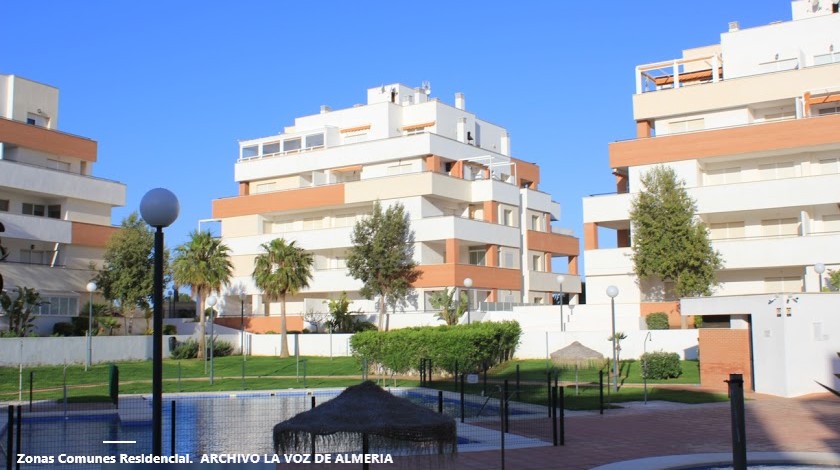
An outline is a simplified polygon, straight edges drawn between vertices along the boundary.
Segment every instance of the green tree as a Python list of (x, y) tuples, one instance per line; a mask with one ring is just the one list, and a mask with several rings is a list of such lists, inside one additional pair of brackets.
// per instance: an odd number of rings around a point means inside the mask
[[(821, 383), (817, 382), (817, 383), (830, 392), (839, 397), (840, 397), (840, 390), (837, 390), (830, 387)], [(836, 374), (835, 375), (839, 380), (840, 378), (840, 373)], [(838, 352), (837, 354), (839, 358), (840, 356), (840, 352)]]
[(684, 181), (678, 180), (673, 168), (657, 166), (640, 177), (644, 189), (633, 198), (630, 216), (633, 233), (632, 256), (635, 274), (642, 280), (657, 279), (674, 283), (674, 293), (679, 297), (709, 295), (716, 282), (715, 272), (724, 265), (720, 255), (712, 246), (706, 226), (695, 218), (696, 206), (686, 190)]
[(265, 252), (256, 257), (253, 275), (256, 285), (264, 294), (265, 315), (268, 316), (270, 303), (275, 300), (279, 299), (281, 308), (281, 323), (280, 327), (281, 343), (281, 352), (280, 357), (289, 357), (287, 338), (286, 307), (286, 295), (294, 295), (302, 289), (308, 287), (309, 281), (312, 277), (313, 255), (297, 245), (294, 241), (287, 243), (285, 239), (280, 238), (260, 245)]
[(134, 308), (149, 309), (153, 287), (153, 254), (154, 236), (149, 227), (135, 211), (122, 221), (120, 230), (113, 235), (107, 243), (103, 259), (103, 266), (96, 277), (95, 282), (105, 298), (116, 303), (119, 313)]
[(829, 278), (829, 284), (836, 290), (840, 290), (840, 270), (828, 270)]
[(327, 301), (328, 309), (332, 317), (328, 324), (332, 331), (338, 333), (354, 333), (355, 321), (349, 310), (350, 302), (345, 291), (341, 295), (338, 299), (331, 299)]
[(351, 238), (353, 245), (349, 251), (347, 265), (351, 275), (362, 282), (363, 286), (360, 290), (361, 295), (368, 299), (378, 296), (380, 300), (378, 328), (382, 331), (388, 303), (394, 303), (405, 298), (414, 282), (418, 279), (422, 272), (418, 270), (413, 259), (414, 235), (410, 228), (408, 217), (402, 205), (398, 203), (391, 206), (383, 212), (380, 202), (376, 200), (372, 215), (356, 223)]
[(14, 335), (19, 337), (26, 336), (30, 333), (33, 327), (33, 321), (32, 314), (34, 309), (44, 303), (41, 299), (39, 294), (36, 289), (18, 286), (16, 289), (17, 295), (14, 299), (5, 291), (0, 291), (0, 307), (8, 315), (9, 321), (9, 332)]
[(190, 234), (189, 241), (177, 247), (172, 267), (174, 281), (180, 285), (189, 285), (196, 294), (196, 315), (199, 319), (200, 328), (198, 357), (203, 358), (206, 350), (204, 330), (205, 326), (205, 314), (204, 303), (210, 291), (219, 291), (223, 285), (227, 285), (232, 275), (232, 264), (230, 259), (229, 248), (218, 239), (213, 237), (209, 231), (195, 231)]
[(457, 324), (460, 318), (466, 311), (468, 304), (468, 299), (465, 292), (460, 292), (459, 300), (456, 306), (456, 301), (454, 297), (457, 290), (455, 287), (450, 291), (447, 287), (442, 291), (438, 291), (433, 293), (430, 299), (431, 306), (441, 310), (437, 313), (437, 317), (442, 320), (448, 325), (453, 325)]

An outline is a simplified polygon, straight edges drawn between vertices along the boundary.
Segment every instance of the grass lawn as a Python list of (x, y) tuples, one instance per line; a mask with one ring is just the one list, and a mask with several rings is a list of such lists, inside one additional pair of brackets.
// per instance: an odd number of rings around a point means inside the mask
[[(248, 357), (245, 363), (245, 388), (249, 390), (260, 390), (284, 388), (303, 388), (303, 375), (306, 370), (308, 388), (323, 387), (343, 387), (360, 382), (361, 368), (356, 359), (351, 357), (302, 357), (299, 367), (294, 357), (282, 359), (275, 357)], [(214, 359), (214, 385), (210, 386), (203, 361), (198, 359), (182, 360), (164, 360), (163, 367), (164, 393), (184, 392), (242, 390), (242, 356), (228, 356)], [(82, 401), (87, 396), (108, 396), (109, 364), (94, 365), (87, 372), (81, 364), (67, 365), (66, 372), (69, 396)], [(34, 399), (46, 399), (61, 398), (63, 394), (64, 366), (44, 366), (23, 369), (24, 400), (28, 398), (29, 382), (29, 373), (34, 371)], [(120, 376), (120, 393), (151, 393), (152, 361), (133, 361), (117, 363)], [(18, 399), (19, 368), (2, 367), (0, 371), (0, 401)]]

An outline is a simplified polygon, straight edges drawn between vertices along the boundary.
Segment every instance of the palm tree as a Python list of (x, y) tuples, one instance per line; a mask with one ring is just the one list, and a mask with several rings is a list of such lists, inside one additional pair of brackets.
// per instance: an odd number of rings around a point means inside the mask
[(280, 328), (281, 340), (281, 352), (280, 357), (289, 357), (287, 340), (286, 311), (286, 294), (294, 295), (300, 290), (309, 286), (309, 281), (312, 277), (313, 255), (297, 245), (292, 241), (287, 243), (282, 237), (261, 245), (265, 253), (258, 255), (255, 260), (255, 265), (253, 276), (257, 287), (262, 291), (265, 298), (265, 316), (269, 315), (269, 306), (272, 301), (279, 299), (281, 308), (281, 324)]
[(200, 329), (198, 357), (203, 359), (206, 347), (204, 334), (205, 316), (204, 302), (209, 292), (220, 290), (223, 285), (227, 285), (232, 275), (232, 264), (230, 260), (229, 248), (211, 235), (209, 231), (195, 231), (190, 234), (190, 240), (176, 248), (175, 258), (172, 263), (173, 279), (179, 285), (190, 285), (197, 297), (196, 312), (200, 322)]

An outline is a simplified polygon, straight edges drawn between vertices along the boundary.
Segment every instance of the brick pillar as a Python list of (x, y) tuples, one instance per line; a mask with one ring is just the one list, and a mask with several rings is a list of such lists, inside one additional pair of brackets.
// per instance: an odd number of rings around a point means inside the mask
[(745, 390), (753, 390), (752, 375), (750, 356), (750, 346), (749, 329), (723, 329), (703, 328), (698, 330), (699, 336), (699, 350), (702, 355), (700, 365), (701, 386), (710, 388), (726, 390), (727, 384), (723, 381), (729, 379), (729, 374), (736, 373), (743, 374)]
[(499, 256), (499, 249), (498, 245), (487, 245), (486, 256), (486, 265), (489, 267), (498, 267), (499, 265), (498, 254)]
[(484, 221), (492, 223), (497, 223), (498, 207), (498, 203), (494, 201), (484, 201), (483, 204)]
[(242, 196), (249, 195), (249, 182), (240, 182), (239, 185), (239, 195)]
[(596, 223), (584, 223), (584, 250), (591, 250), (598, 249), (598, 229)]
[(445, 247), (445, 264), (457, 264), (459, 255), (459, 241), (456, 239), (447, 239)]
[(578, 269), (578, 256), (576, 255), (571, 255), (569, 256), (568, 257), (568, 270), (569, 274), (577, 275), (579, 274)]

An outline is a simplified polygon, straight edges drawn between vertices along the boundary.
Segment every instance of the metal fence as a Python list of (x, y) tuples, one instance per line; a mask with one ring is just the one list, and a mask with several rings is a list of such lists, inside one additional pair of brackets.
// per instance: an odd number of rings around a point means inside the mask
[[(152, 402), (149, 394), (121, 394), (117, 398), (82, 388), (68, 389), (65, 385), (60, 398), (24, 400), (4, 408), (0, 431), (0, 453), (8, 468), (37, 468), (44, 463), (62, 463), (58, 459), (63, 454), (80, 468), (98, 468), (106, 457), (149, 454), (152, 450)], [(522, 383), (462, 374), (457, 377), (435, 377), (422, 370), (420, 387), (400, 385), (393, 377), (362, 374), (360, 370), (355, 378), (341, 376), (352, 383), (367, 378), (374, 380), (394, 394), (453, 418), (457, 422), (459, 452), (482, 451), (562, 444), (562, 412), (554, 411), (553, 384)], [(342, 391), (344, 387), (318, 388), (318, 379), (310, 378), (308, 384), (299, 361), (296, 368), (297, 389), (282, 388), (228, 392), (165, 393), (163, 404), (163, 454), (168, 455), (189, 455), (196, 463), (204, 454), (274, 454), (272, 431), (274, 425), (333, 398)], [(174, 381), (170, 363), (168, 391), (183, 384)], [(20, 464), (15, 457), (18, 453), (30, 456)], [(337, 452), (358, 452), (358, 449), (328, 449)], [(387, 453), (388, 449), (372, 449), (369, 453)], [(92, 463), (87, 458), (100, 459)], [(53, 458), (45, 462), (38, 459)]]

